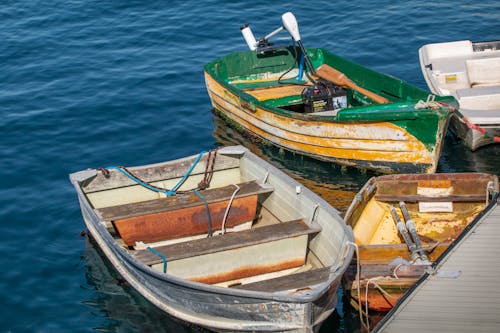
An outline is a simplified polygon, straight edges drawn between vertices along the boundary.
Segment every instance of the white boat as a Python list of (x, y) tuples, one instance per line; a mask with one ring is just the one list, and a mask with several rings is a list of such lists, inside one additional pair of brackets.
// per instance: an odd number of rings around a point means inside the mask
[(429, 44), (419, 48), (419, 54), (421, 69), (424, 77), (430, 90), (437, 95), (452, 95), (459, 101), (460, 107), (459, 112), (453, 115), (450, 124), (450, 128), (473, 151), (482, 146), (494, 143), (500, 143), (500, 41), (482, 42), (472, 42), (468, 40)]
[(76, 190), (85, 222), (90, 234), (114, 267), (128, 283), (149, 301), (165, 312), (177, 318), (215, 331), (264, 331), (311, 332), (318, 331), (322, 323), (336, 308), (338, 287), (353, 255), (353, 233), (333, 207), (301, 184), (241, 146), (232, 146), (173, 161), (131, 168), (117, 167), (102, 169), (90, 169), (71, 174), (70, 179)]

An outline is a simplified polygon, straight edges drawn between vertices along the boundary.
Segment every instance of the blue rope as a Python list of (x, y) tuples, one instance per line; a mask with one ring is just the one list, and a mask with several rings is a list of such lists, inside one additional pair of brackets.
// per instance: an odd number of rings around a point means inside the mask
[(167, 196), (171, 196), (172, 195), (168, 193), (172, 190), (163, 190), (152, 186), (133, 176), (122, 168), (120, 167), (110, 166), (112, 167), (106, 167), (106, 169), (111, 170), (115, 169), (130, 179), (134, 181), (140, 185), (151, 190), (156, 192), (160, 192), (166, 194)]
[(183, 176), (172, 189), (168, 190), (155, 187), (135, 177), (121, 167), (111, 166), (105, 169), (111, 170), (115, 169), (130, 179), (134, 181), (140, 185), (153, 191), (163, 193), (167, 196), (173, 196), (181, 185), (182, 185), (191, 173), (205, 152), (206, 151), (202, 151), (197, 157), (193, 163)]
[(192, 191), (202, 200), (205, 205), (206, 210), (208, 218), (208, 237), (212, 237), (212, 225), (210, 213), (209, 207), (207, 202), (205, 198), (196, 190)]
[(188, 170), (184, 175), (182, 179), (168, 192), (171, 193), (169, 196), (174, 195), (177, 190), (185, 181), (192, 171), (203, 155), (207, 151), (202, 151), (197, 157), (196, 159)]
[(148, 250), (158, 256), (163, 260), (163, 273), (166, 273), (167, 265), (166, 257), (161, 253), (155, 249), (150, 247), (147, 247)]

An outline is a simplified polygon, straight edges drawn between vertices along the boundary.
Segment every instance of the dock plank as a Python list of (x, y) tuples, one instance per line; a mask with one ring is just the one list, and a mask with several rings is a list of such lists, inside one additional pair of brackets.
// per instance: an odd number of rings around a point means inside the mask
[(426, 331), (445, 332), (495, 332), (500, 331), (500, 321), (498, 317), (500, 310), (498, 280), (500, 273), (500, 255), (498, 255), (498, 237), (489, 237), (493, 234), (500, 235), (500, 208), (498, 204), (490, 207), (490, 211), (480, 217), (478, 221), (436, 267), (436, 272), (430, 275), (401, 300), (391, 313), (378, 324), (372, 332), (397, 333), (418, 333)]

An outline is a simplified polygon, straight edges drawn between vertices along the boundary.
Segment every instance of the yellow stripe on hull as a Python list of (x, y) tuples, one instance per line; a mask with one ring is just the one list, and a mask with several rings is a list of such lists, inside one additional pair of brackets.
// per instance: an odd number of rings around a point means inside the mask
[(344, 164), (356, 164), (356, 161), (365, 161), (367, 165), (394, 163), (420, 164), (428, 165), (426, 172), (434, 172), (437, 164), (432, 153), (428, 151), (426, 146), (405, 130), (389, 122), (358, 123), (354, 122), (345, 123), (330, 121), (301, 120), (277, 114), (258, 107), (252, 110), (245, 102), (241, 103), (239, 97), (224, 87), (207, 74), (205, 74), (206, 83), (213, 106), (229, 118), (255, 134), (275, 144), (291, 150), (323, 160), (344, 160)]

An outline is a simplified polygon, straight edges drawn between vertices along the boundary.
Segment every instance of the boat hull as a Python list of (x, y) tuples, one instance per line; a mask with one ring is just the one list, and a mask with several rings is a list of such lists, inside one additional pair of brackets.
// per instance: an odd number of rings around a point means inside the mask
[(457, 137), (463, 140), (465, 144), (470, 150), (474, 151), (483, 146), (500, 142), (500, 41), (474, 42), (467, 40), (428, 44), (421, 47), (419, 51), (420, 67), (429, 89), (435, 94), (442, 96), (449, 95), (455, 96), (460, 105), (459, 112), (455, 113), (451, 119), (450, 128)]
[(450, 123), (450, 129), (458, 138), (462, 139), (466, 146), (472, 151), (474, 151), (480, 148), (491, 144), (500, 143), (500, 122), (496, 124), (489, 124), (485, 125), (472, 123), (465, 117), (459, 113), (455, 113), (451, 118)]
[[(299, 91), (304, 87), (296, 84), (281, 85), (275, 76), (279, 76), (279, 58), (286, 62), (286, 58), (260, 57), (252, 53), (241, 53), (229, 55), (205, 66), (205, 82), (213, 108), (237, 128), (282, 148), (317, 159), (384, 173), (432, 173), (436, 170), (449, 120), (454, 107), (438, 107), (437, 111), (426, 107), (419, 108), (415, 106), (419, 100), (427, 98), (427, 93), (393, 78), (373, 71), (342, 59), (320, 49), (309, 51), (315, 54), (314, 65), (334, 64), (344, 72), (351, 72), (347, 75), (356, 76), (376, 87), (377, 82), (384, 82), (383, 92), (389, 91), (394, 101), (388, 104), (381, 104), (354, 102), (353, 106), (332, 112), (311, 112), (293, 111), (293, 108), (303, 106)], [(269, 73), (248, 73), (253, 67), (263, 71), (265, 67)], [(252, 68), (239, 71), (247, 65)], [(455, 103), (451, 97), (448, 103)]]
[[(111, 236), (101, 217), (89, 203), (79, 184), (86, 184), (95, 177), (95, 170), (72, 174), (70, 178), (77, 191), (84, 221), (90, 234), (117, 272), (147, 300), (171, 316), (215, 331), (290, 332), (313, 332), (318, 330), (322, 323), (335, 309), (337, 302), (337, 291), (343, 274), (347, 268), (353, 254), (353, 248), (344, 243), (339, 249), (339, 256), (346, 259), (330, 269), (325, 281), (318, 286), (311, 287), (309, 292), (295, 290), (277, 293), (221, 287), (192, 281), (161, 272), (148, 266), (133, 256)], [(266, 162), (265, 169), (258, 170), (269, 177), (278, 177), (280, 184), (288, 184), (290, 192), (296, 197), (295, 188), (300, 185)], [(353, 238), (351, 229), (344, 224), (338, 216), (338, 226), (345, 232), (343, 242)], [(325, 203), (319, 208), (324, 213), (338, 215), (336, 211)], [(302, 194), (312, 195), (310, 199), (317, 202), (322, 200), (307, 189), (303, 189)], [(244, 150), (249, 161), (261, 160), (246, 150)], [(332, 234), (326, 238), (332, 239), (339, 237), (337, 244), (342, 237)], [(251, 161), (245, 163), (254, 165)], [(330, 229), (334, 226), (324, 226)]]
[[(150, 302), (168, 314), (179, 319), (216, 331), (228, 331), (307, 332), (317, 331), (320, 325), (335, 309), (340, 278), (326, 290), (323, 296), (312, 302), (282, 302), (259, 298), (227, 295), (188, 287), (167, 281), (159, 276), (149, 274), (130, 262), (128, 255), (121, 253), (116, 248), (110, 247), (108, 242), (96, 228), (96, 224), (87, 217), (85, 220), (87, 228), (99, 247), (114, 267), (125, 280), (144, 297)], [(316, 325), (310, 318), (316, 318)], [(303, 323), (309, 323), (306, 327)], [(324, 305), (330, 306), (326, 309)]]
[[(435, 172), (443, 143), (443, 136), (447, 129), (449, 117), (444, 116), (437, 119), (436, 143), (433, 150), (429, 151), (425, 145), (403, 128), (387, 121), (345, 122), (319, 120), (313, 121), (279, 115), (269, 110), (246, 103), (240, 99), (236, 93), (232, 92), (219, 83), (207, 73), (205, 73), (206, 84), (213, 108), (241, 129), (245, 130), (279, 147), (317, 159), (354, 167), (375, 170), (382, 173), (401, 173), (405, 172), (428, 173)], [(426, 126), (426, 121), (422, 120), (422, 126)]]

